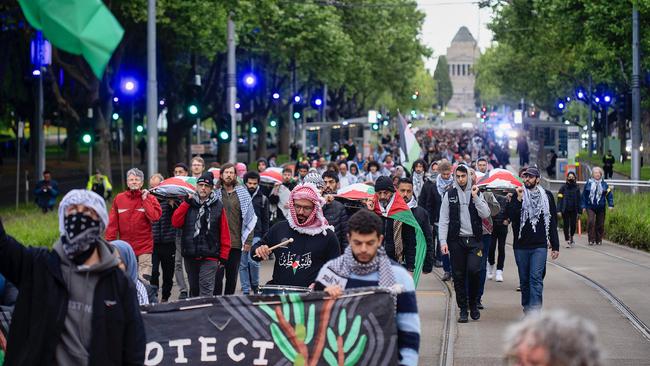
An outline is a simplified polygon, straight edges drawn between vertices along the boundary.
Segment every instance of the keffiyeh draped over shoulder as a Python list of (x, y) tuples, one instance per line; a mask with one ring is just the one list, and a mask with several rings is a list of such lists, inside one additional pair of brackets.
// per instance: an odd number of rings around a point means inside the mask
[[(241, 240), (244, 244), (249, 235), (254, 229), (256, 225), (257, 221), (257, 217), (255, 213), (253, 205), (251, 196), (247, 189), (240, 185), (235, 186), (235, 190), (239, 200), (242, 212), (242, 235)], [(214, 192), (217, 199), (222, 200), (222, 190), (216, 190)]]
[(520, 236), (526, 221), (530, 222), (533, 232), (536, 232), (537, 225), (542, 214), (543, 214), (547, 240), (549, 238), (550, 232), (550, 210), (548, 197), (545, 190), (540, 186), (536, 186), (535, 188), (531, 189), (524, 188), (524, 195), (522, 203), (521, 216), (521, 223), (519, 233)]

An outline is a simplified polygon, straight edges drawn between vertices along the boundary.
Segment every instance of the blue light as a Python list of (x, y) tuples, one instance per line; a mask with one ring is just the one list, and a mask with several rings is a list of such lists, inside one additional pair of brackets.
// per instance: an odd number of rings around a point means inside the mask
[(39, 76), (41, 75), (41, 71), (37, 69), (35, 69), (35, 71), (34, 69), (32, 73), (33, 75), (34, 76)]
[(137, 82), (134, 78), (130, 77), (126, 77), (122, 79), (121, 84), (121, 89), (124, 94), (130, 95), (134, 95), (137, 91), (138, 87), (138, 83)]
[(247, 73), (249, 74), (244, 75), (244, 83), (246, 86), (251, 88), (255, 86), (257, 81), (255, 75), (251, 73)]
[(296, 103), (300, 103), (301, 99), (300, 95), (295, 95), (294, 98), (294, 102)]
[(609, 103), (610, 103), (612, 98), (610, 97), (612, 96), (606, 95), (605, 95), (603, 99), (604, 99), (604, 102)]
[(118, 101), (119, 103), (119, 98), (118, 97), (114, 97), (113, 100), (113, 102), (117, 103)]
[(274, 93), (273, 93), (272, 97), (274, 100), (278, 100), (280, 98), (280, 94), (276, 92)]
[(563, 102), (559, 102), (558, 104), (558, 108), (560, 109), (564, 109), (565, 105)]
[(316, 100), (315, 98), (314, 104), (317, 106), (321, 106), (323, 103), (322, 99), (318, 98)]
[(241, 106), (240, 103), (236, 102), (238, 103), (235, 103), (234, 107), (236, 108), (234, 109), (238, 109), (236, 110), (240, 109)]
[(596, 103), (600, 103), (600, 99), (597, 95), (596, 97), (595, 95), (594, 100)]

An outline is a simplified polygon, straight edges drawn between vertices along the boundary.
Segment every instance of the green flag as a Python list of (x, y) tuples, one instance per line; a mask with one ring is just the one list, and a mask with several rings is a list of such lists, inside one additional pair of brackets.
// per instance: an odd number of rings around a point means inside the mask
[(90, 66), (94, 73), (100, 80), (113, 52), (121, 40), (124, 33), (123, 29), (107, 7), (99, 0), (18, 0), (20, 5), (27, 20), (34, 28), (41, 30), (46, 38), (56, 47), (70, 53), (83, 56)]

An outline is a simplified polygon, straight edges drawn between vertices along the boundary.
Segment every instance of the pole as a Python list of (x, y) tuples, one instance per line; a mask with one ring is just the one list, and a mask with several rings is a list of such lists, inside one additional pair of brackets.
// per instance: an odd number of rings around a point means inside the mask
[(608, 105), (605, 105), (604, 111), (605, 115), (604, 128), (604, 134), (603, 139), (602, 148), (603, 156), (609, 148), (609, 138), (608, 117)]
[(93, 175), (92, 171), (93, 161), (93, 146), (92, 141), (90, 145), (89, 144), (88, 161), (88, 175), (89, 177)]
[[(632, 121), (631, 136), (632, 142), (631, 179), (637, 182), (640, 178), (640, 154), (641, 136), (640, 113), (640, 91), (639, 80), (640, 76), (639, 39), (639, 15), (636, 5), (633, 5), (633, 35), (632, 48), (633, 52), (632, 95)], [(637, 193), (637, 186), (634, 186), (632, 192)]]
[(254, 111), (253, 100), (251, 96), (250, 107), (250, 116), (248, 126), (248, 134), (247, 132), (248, 138), (248, 166), (251, 167), (253, 162), (253, 152), (254, 136), (252, 132), (252, 128), (254, 123)]
[(43, 95), (43, 80), (44, 68), (39, 66), (41, 72), (38, 78), (38, 91), (37, 114), (36, 127), (38, 138), (37, 143), (38, 141), (37, 152), (38, 152), (37, 159), (37, 173), (40, 174), (46, 169), (45, 154), (45, 133), (43, 121), (44, 98)]
[(124, 119), (122, 119), (122, 127), (117, 129), (118, 139), (119, 156), (120, 168), (121, 176), (120, 180), (124, 185), (125, 181), (125, 172), (124, 168), (123, 149), (123, 135), (124, 123)]
[(230, 117), (231, 135), (231, 140), (229, 144), (229, 148), (228, 161), (234, 163), (237, 161), (237, 144), (238, 136), (236, 126), (236, 111), (235, 107), (237, 91), (236, 84), (236, 66), (235, 62), (236, 58), (235, 39), (235, 25), (232, 19), (232, 14), (229, 14), (227, 26), (227, 47), (228, 51), (227, 60), (227, 97), (226, 95), (227, 112)]
[(147, 25), (147, 124), (147, 167), (148, 177), (158, 172), (158, 131), (157, 127), (158, 113), (158, 109), (156, 57), (156, 0), (148, 0)]
[(323, 91), (322, 101), (321, 120), (323, 122), (327, 121), (327, 105), (328, 91), (327, 84), (324, 84)]
[(131, 168), (134, 167), (134, 137), (135, 133), (134, 126), (134, 102), (135, 101), (131, 100), (131, 108), (130, 129), (130, 164)]
[(16, 142), (17, 150), (17, 155), (16, 178), (16, 197), (15, 195), (16, 210), (18, 209), (19, 205), (20, 180), (20, 174), (21, 152), (22, 148), (21, 144), (21, 140), (23, 136), (24, 126), (24, 122), (20, 121), (18, 123), (17, 144)]
[(591, 103), (593, 96), (591, 91), (592, 85), (591, 74), (589, 74), (589, 87), (587, 90), (587, 107), (589, 108), (587, 112), (587, 148), (590, 158), (593, 154), (593, 145), (594, 147), (593, 138), (591, 135), (591, 123), (593, 116), (593, 112), (591, 107)]

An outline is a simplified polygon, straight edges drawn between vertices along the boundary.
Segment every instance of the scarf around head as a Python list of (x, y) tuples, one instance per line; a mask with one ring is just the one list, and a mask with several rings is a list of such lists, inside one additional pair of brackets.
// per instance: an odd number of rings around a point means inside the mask
[(381, 287), (390, 288), (394, 286), (396, 282), (391, 263), (382, 244), (378, 249), (377, 253), (373, 259), (367, 263), (362, 263), (357, 261), (353, 254), (350, 246), (347, 247), (342, 255), (328, 263), (327, 267), (341, 277), (348, 278), (352, 275), (364, 276), (378, 271), (378, 285)]
[(590, 189), (589, 196), (589, 201), (593, 204), (598, 204), (602, 196), (603, 192), (603, 190), (602, 179), (598, 180), (594, 179), (595, 178), (590, 178), (589, 181), (589, 191)]
[[(291, 191), (289, 199), (289, 214), (286, 218), (289, 225), (292, 229), (302, 234), (313, 236), (320, 234), (327, 235), (327, 229), (334, 231), (334, 227), (328, 224), (328, 220), (324, 217), (322, 209), (324, 202), (323, 198), (320, 196), (318, 188), (313, 183), (304, 183), (297, 186)], [(304, 223), (298, 223), (297, 215), (294, 204), (294, 200), (306, 199), (314, 203), (314, 208), (310, 215)]]
[(526, 221), (529, 221), (532, 227), (533, 232), (536, 232), (536, 228), (541, 215), (543, 214), (547, 240), (549, 238), (550, 230), (550, 212), (548, 196), (543, 188), (539, 185), (532, 189), (524, 188), (524, 195), (522, 203), (521, 216), (521, 223), (519, 233), (521, 237), (521, 233)]
[(451, 175), (450, 175), (449, 179), (443, 179), (441, 175), (439, 173), (436, 177), (436, 187), (441, 197), (443, 196), (447, 189), (449, 185), (453, 183), (454, 182), (454, 178), (453, 174)]

